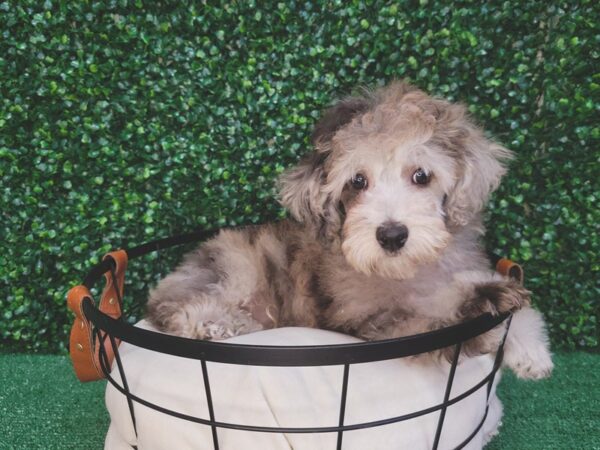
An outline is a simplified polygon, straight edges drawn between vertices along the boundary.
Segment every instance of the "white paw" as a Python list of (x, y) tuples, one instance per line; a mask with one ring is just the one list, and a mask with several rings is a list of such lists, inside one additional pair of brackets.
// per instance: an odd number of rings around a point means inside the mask
[(248, 333), (261, 330), (263, 329), (262, 325), (252, 319), (250, 315), (244, 311), (232, 308), (222, 317), (218, 319), (210, 319), (204, 318), (196, 323), (193, 334), (193, 338), (205, 340), (221, 340)]
[(195, 338), (205, 340), (221, 340), (226, 339), (232, 337), (236, 334), (232, 328), (225, 323), (221, 322), (222, 323), (216, 322), (208, 321), (206, 322), (199, 322), (196, 326), (194, 336)]
[(552, 361), (551, 354), (546, 345), (540, 343), (530, 348), (521, 347), (517, 349), (514, 348), (507, 352), (504, 359), (505, 363), (519, 378), (536, 380), (546, 378), (551, 375), (554, 365)]
[(219, 299), (199, 297), (197, 301), (187, 303), (171, 316), (165, 330), (174, 334), (188, 338), (206, 340), (223, 340), (238, 335), (260, 330), (262, 326), (252, 319), (248, 313)]

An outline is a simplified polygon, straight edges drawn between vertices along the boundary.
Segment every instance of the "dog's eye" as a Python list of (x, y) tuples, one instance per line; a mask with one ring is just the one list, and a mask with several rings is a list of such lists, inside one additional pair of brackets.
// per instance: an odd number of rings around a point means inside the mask
[(431, 177), (429, 173), (427, 173), (424, 169), (420, 168), (419, 168), (413, 173), (412, 178), (412, 182), (417, 185), (425, 185), (429, 183)]
[(362, 190), (366, 189), (367, 185), (367, 180), (365, 176), (359, 173), (358, 172), (351, 180), (351, 184), (353, 188), (358, 190)]

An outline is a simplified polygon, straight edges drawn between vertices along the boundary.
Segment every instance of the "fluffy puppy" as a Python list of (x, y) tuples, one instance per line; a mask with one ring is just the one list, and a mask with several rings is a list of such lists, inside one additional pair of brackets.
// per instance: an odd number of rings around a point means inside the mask
[[(498, 186), (511, 152), (486, 138), (481, 130), (468, 118), (464, 107), (428, 95), (406, 83), (398, 82), (360, 97), (347, 98), (330, 108), (316, 125), (312, 138), (315, 150), (280, 178), (280, 200), (293, 217), (286, 221), (223, 231), (186, 256), (184, 262), (151, 292), (148, 304), (148, 319), (164, 332), (200, 339), (221, 339), (262, 329), (285, 326), (307, 326), (335, 330), (369, 340), (404, 336), (455, 324), (485, 313), (516, 312), (506, 345), (506, 361), (520, 376), (532, 378), (547, 376), (553, 367), (542, 317), (530, 307), (530, 293), (514, 281), (495, 274), (478, 240), (484, 231), (480, 215), (491, 192)], [(469, 355), (495, 350), (501, 329), (470, 341), (462, 349)]]

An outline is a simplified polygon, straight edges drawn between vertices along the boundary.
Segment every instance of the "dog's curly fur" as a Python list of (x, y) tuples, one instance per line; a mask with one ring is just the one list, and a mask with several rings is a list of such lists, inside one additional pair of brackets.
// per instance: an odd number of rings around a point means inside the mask
[[(506, 360), (520, 376), (535, 378), (546, 376), (553, 370), (543, 319), (530, 305), (530, 293), (517, 283), (493, 273), (478, 240), (484, 231), (480, 214), (491, 192), (498, 186), (511, 152), (486, 138), (481, 130), (469, 119), (463, 106), (432, 97), (404, 82), (395, 82), (387, 87), (343, 100), (329, 109), (315, 127), (312, 139), (315, 148), (299, 165), (285, 173), (280, 180), (280, 199), (293, 218), (279, 222), (231, 230), (227, 229), (186, 256), (184, 262), (149, 294), (148, 317), (158, 329), (183, 336), (204, 339), (220, 339), (261, 329), (284, 326), (307, 326), (336, 330), (370, 340), (410, 335), (460, 322), (485, 313), (516, 312), (506, 345)], [(471, 341), (463, 348), (467, 354), (485, 353), (495, 348), (501, 329)]]

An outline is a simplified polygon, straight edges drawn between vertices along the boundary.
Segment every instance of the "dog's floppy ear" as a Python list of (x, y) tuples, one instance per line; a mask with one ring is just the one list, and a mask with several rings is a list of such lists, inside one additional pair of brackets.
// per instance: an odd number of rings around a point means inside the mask
[(468, 224), (484, 207), (491, 193), (499, 186), (501, 178), (506, 172), (505, 163), (512, 158), (512, 152), (498, 144), (486, 139), (479, 130), (469, 127), (466, 140), (463, 147), (463, 153), (459, 167), (458, 178), (452, 190), (448, 195), (445, 205), (447, 217), (451, 224), (461, 226)]
[(293, 217), (300, 222), (311, 222), (324, 215), (324, 207), (327, 200), (326, 196), (321, 189), (323, 183), (326, 176), (324, 166), (328, 153), (323, 153), (313, 152), (302, 159), (297, 166), (284, 172), (279, 180), (280, 200), (281, 204), (290, 211)]
[(352, 97), (338, 103), (327, 110), (316, 125), (311, 137), (315, 150), (310, 154), (303, 158), (297, 166), (283, 173), (279, 180), (280, 201), (299, 222), (316, 224), (321, 229), (327, 226), (335, 225), (337, 213), (337, 206), (322, 189), (327, 177), (326, 168), (326, 163), (331, 151), (331, 141), (337, 131), (359, 114), (367, 110), (369, 106), (367, 99)]

